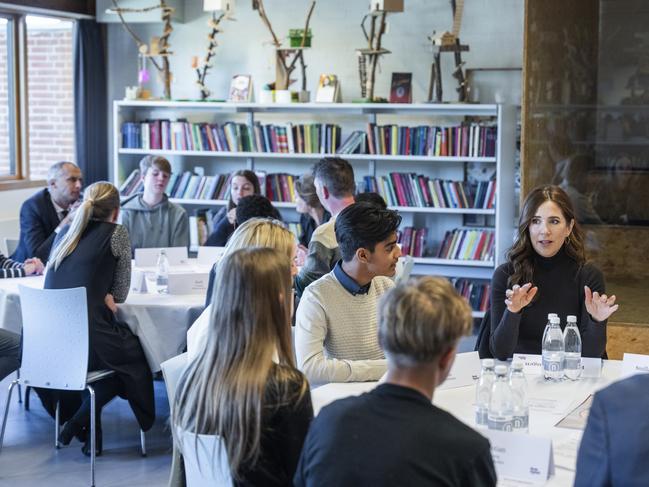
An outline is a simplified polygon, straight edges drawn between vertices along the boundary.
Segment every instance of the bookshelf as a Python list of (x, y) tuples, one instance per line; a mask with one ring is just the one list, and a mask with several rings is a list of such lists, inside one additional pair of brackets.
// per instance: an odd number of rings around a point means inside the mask
[[(234, 122), (252, 127), (256, 124), (335, 124), (341, 127), (341, 144), (354, 131), (365, 130), (368, 125), (431, 126), (452, 127), (468, 121), (486, 120), (497, 129), (493, 156), (467, 156), (372, 154), (340, 154), (353, 165), (359, 188), (365, 176), (380, 178), (394, 172), (409, 173), (446, 180), (465, 181), (476, 167), (495, 178), (495, 204), (493, 208), (444, 208), (424, 206), (391, 206), (402, 214), (405, 226), (427, 228), (426, 257), (415, 257), (413, 274), (430, 274), (473, 279), (485, 283), (490, 279), (495, 267), (504, 261), (504, 256), (512, 241), (514, 229), (515, 108), (510, 106), (491, 104), (365, 104), (347, 103), (325, 104), (314, 103), (284, 104), (229, 103), (182, 101), (115, 101), (113, 109), (114, 182), (119, 186), (137, 166), (141, 157), (147, 154), (163, 155), (169, 159), (175, 172), (192, 171), (207, 175), (225, 174), (243, 168), (270, 173), (301, 174), (307, 172), (313, 162), (331, 153), (278, 153), (258, 151), (175, 150), (122, 148), (122, 124), (152, 120), (185, 120), (190, 124)], [(486, 260), (444, 259), (436, 256), (447, 231), (467, 227), (477, 221), (494, 233), (493, 257)], [(226, 200), (184, 199), (171, 198), (175, 202), (187, 206), (191, 214), (192, 208), (218, 207), (226, 204)], [(274, 203), (290, 222), (298, 220), (294, 202)], [(483, 313), (475, 311), (474, 316), (480, 317)]]

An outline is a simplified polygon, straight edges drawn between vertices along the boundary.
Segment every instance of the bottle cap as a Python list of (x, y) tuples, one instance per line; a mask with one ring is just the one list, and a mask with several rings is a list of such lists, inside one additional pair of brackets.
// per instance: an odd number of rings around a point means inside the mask
[(518, 360), (513, 361), (511, 365), (511, 369), (514, 370), (518, 371), (522, 371), (524, 367), (524, 363), (520, 360), (516, 359)]
[(554, 317), (558, 317), (559, 316), (555, 313), (548, 313), (548, 320), (549, 320)]
[(505, 376), (507, 373), (507, 366), (505, 365), (498, 365), (495, 367), (495, 371), (496, 375), (501, 376)]
[(568, 315), (566, 319), (567, 323), (577, 323), (577, 317), (574, 315)]
[(493, 369), (495, 365), (495, 363), (494, 359), (482, 359), (481, 362), (482, 368), (489, 368)]

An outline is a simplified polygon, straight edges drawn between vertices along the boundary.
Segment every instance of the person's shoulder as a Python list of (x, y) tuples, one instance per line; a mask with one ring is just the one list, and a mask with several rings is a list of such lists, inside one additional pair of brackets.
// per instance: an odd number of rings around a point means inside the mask
[(625, 403), (630, 406), (644, 408), (638, 403), (644, 399), (645, 403), (649, 403), (649, 398), (646, 391), (649, 391), (649, 374), (637, 374), (623, 380), (616, 382), (597, 392), (595, 397), (602, 403), (607, 404), (614, 402)]
[(314, 421), (320, 423), (324, 423), (331, 425), (331, 421), (343, 421), (349, 417), (356, 417), (360, 413), (364, 416), (362, 413), (366, 406), (366, 401), (367, 393), (364, 393), (358, 396), (352, 396), (343, 398), (336, 400), (322, 408)]
[(314, 231), (311, 237), (311, 242), (318, 242), (328, 248), (334, 248), (338, 247), (338, 245), (335, 234), (335, 219), (333, 218), (325, 223), (317, 227)]
[(444, 438), (444, 441), (465, 453), (466, 458), (471, 460), (477, 456), (489, 450), (490, 446), (488, 439), (458, 419), (450, 413), (433, 405), (430, 415), (436, 418), (428, 423), (434, 429), (438, 438)]
[(187, 211), (180, 205), (171, 201), (167, 200), (168, 209), (170, 213), (175, 214), (173, 215), (183, 216), (187, 214)]
[(593, 280), (591, 279), (603, 280), (604, 277), (602, 272), (594, 263), (590, 262), (586, 262), (581, 266), (580, 273), (583, 281)]
[(310, 294), (319, 295), (322, 293), (336, 288), (342, 286), (335, 277), (332, 271), (330, 271), (308, 285), (305, 289), (304, 295)]
[(34, 208), (38, 209), (47, 203), (52, 204), (48, 189), (46, 188), (40, 190), (33, 194), (23, 202), (22, 207), (25, 208)]
[(372, 285), (375, 286), (376, 290), (380, 295), (386, 292), (391, 288), (395, 287), (395, 283), (391, 278), (384, 276), (375, 276), (372, 281)]
[(146, 208), (142, 204), (141, 196), (142, 198), (142, 193), (136, 193), (123, 201), (121, 204), (121, 209), (128, 212), (133, 211), (140, 211)]
[(304, 397), (306, 394), (310, 394), (308, 381), (305, 375), (297, 369), (287, 364), (279, 364), (275, 363), (270, 371), (267, 389), (267, 394), (278, 399), (282, 402), (292, 404)]

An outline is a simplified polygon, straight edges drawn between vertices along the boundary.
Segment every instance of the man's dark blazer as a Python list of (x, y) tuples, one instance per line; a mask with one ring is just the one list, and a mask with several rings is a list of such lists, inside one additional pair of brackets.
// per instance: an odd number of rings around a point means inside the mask
[(44, 262), (48, 259), (52, 244), (56, 235), (54, 231), (60, 222), (59, 218), (51, 200), (49, 190), (45, 188), (32, 196), (22, 204), (20, 212), (20, 243), (10, 258), (20, 262), (32, 257), (37, 257)]
[(639, 374), (615, 383), (596, 393), (590, 411), (587, 425), (582, 440), (578, 456), (575, 483), (575, 487), (623, 486), (628, 487), (649, 486), (649, 374)]

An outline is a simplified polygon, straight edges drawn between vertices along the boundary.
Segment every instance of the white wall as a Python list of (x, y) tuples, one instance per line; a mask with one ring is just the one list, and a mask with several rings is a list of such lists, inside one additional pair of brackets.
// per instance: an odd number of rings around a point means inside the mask
[(5, 191), (0, 191), (0, 239), (4, 237), (9, 237), (14, 238), (19, 236), (19, 222), (18, 218), (21, 204), (34, 193), (40, 190), (39, 188), (29, 188), (27, 189)]

